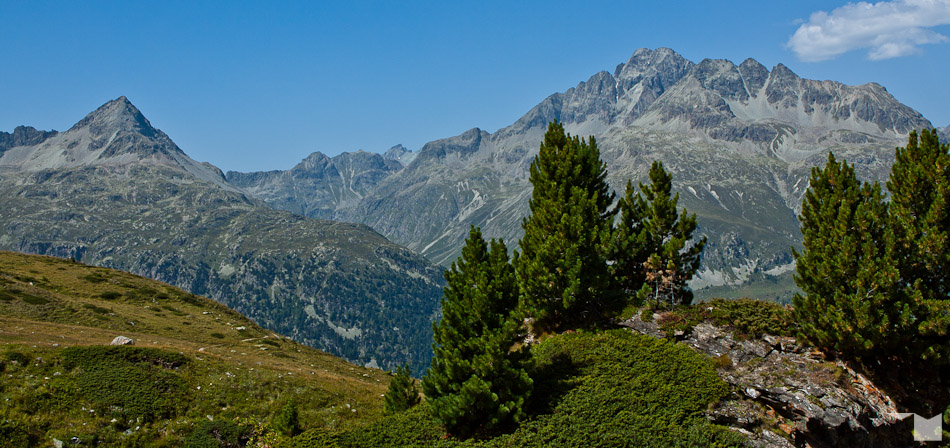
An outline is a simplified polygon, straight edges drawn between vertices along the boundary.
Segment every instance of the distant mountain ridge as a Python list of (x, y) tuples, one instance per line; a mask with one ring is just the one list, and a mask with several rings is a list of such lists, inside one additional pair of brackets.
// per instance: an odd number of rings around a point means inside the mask
[(379, 154), (359, 151), (352, 153), (344, 153), (331, 158), (319, 152), (313, 153), (290, 170), (249, 173), (229, 171), (226, 177), (227, 181), (258, 197), (268, 197), (275, 208), (291, 211), (309, 217), (332, 220), (337, 214), (356, 206), (361, 199), (385, 177), (403, 168), (398, 158), (388, 158)]
[(0, 153), (0, 249), (72, 258), (91, 264), (121, 269), (179, 286), (193, 293), (209, 296), (247, 315), (265, 327), (358, 363), (390, 368), (407, 361), (419, 374), (430, 361), (431, 322), (437, 315), (442, 282), (441, 270), (412, 252), (390, 242), (367, 226), (311, 219), (271, 208), (225, 180), (219, 168), (192, 160), (166, 135), (157, 129), (124, 96), (103, 105), (67, 131), (48, 135), (25, 129), (14, 132), (16, 145)]
[[(408, 165), (380, 179), (355, 206), (336, 211), (333, 218), (367, 224), (388, 237), (445, 266), (457, 257), (470, 224), (480, 225), (488, 237), (503, 237), (512, 244), (521, 237), (521, 217), (526, 214), (530, 188), (527, 172), (548, 122), (559, 119), (573, 135), (595, 136), (609, 169), (611, 186), (619, 190), (628, 178), (643, 182), (652, 159), (661, 160), (674, 175), (675, 188), (681, 193), (681, 204), (698, 214), (701, 233), (710, 238), (701, 273), (692, 285), (717, 295), (745, 292), (787, 299), (793, 290), (791, 247), (801, 244), (796, 216), (811, 167), (822, 163), (830, 150), (856, 164), (860, 177), (883, 180), (893, 158), (893, 147), (904, 144), (910, 130), (933, 127), (921, 114), (897, 101), (878, 83), (850, 86), (838, 82), (806, 80), (780, 63), (770, 70), (751, 58), (737, 65), (729, 61), (708, 59), (695, 63), (666, 48), (653, 50), (640, 49), (612, 72), (602, 71), (564, 92), (552, 94), (511, 125), (492, 133), (475, 128), (455, 137), (428, 142)], [(283, 206), (273, 195), (262, 194), (258, 197), (279, 208)], [(295, 201), (307, 201), (298, 192)]]

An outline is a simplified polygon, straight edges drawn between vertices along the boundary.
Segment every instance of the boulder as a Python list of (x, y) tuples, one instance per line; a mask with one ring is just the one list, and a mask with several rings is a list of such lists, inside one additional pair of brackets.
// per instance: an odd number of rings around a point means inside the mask
[(115, 346), (120, 345), (134, 345), (134, 340), (128, 337), (124, 336), (118, 336), (114, 338), (110, 344), (111, 345)]

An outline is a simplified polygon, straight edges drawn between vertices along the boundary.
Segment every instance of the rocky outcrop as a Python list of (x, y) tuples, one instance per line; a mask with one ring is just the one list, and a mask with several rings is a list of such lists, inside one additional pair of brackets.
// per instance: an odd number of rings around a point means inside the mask
[(29, 126), (17, 126), (12, 133), (0, 132), (0, 153), (11, 148), (21, 146), (30, 146), (39, 144), (58, 133), (57, 131), (41, 131)]
[[(719, 374), (733, 389), (732, 395), (707, 412), (709, 421), (727, 426), (748, 436), (754, 447), (888, 447), (915, 446), (909, 423), (898, 419), (895, 414), (899, 410), (893, 400), (864, 376), (841, 361), (827, 361), (821, 352), (801, 345), (793, 338), (767, 335), (755, 340), (740, 340), (708, 322), (694, 327), (690, 332), (676, 336), (677, 340), (712, 358)], [(656, 337), (667, 337), (657, 324), (637, 316), (622, 324), (635, 331)]]

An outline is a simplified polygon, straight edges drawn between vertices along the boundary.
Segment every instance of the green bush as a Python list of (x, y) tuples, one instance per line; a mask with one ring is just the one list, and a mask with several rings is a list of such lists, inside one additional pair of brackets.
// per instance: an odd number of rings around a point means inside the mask
[(14, 362), (21, 366), (26, 366), (29, 362), (29, 358), (22, 353), (15, 351), (9, 351), (4, 354), (4, 358), (9, 361)]
[(300, 433), (299, 416), (297, 406), (294, 402), (289, 402), (283, 406), (279, 412), (273, 419), (271, 423), (274, 430), (286, 436), (292, 437)]
[(107, 280), (101, 273), (95, 272), (96, 273), (89, 274), (82, 277), (81, 278), (91, 283), (99, 283), (103, 282)]
[(728, 394), (728, 387), (717, 375), (709, 360), (695, 353), (687, 347), (621, 330), (603, 332), (567, 334), (546, 340), (533, 350), (537, 364), (534, 370), (537, 392), (533, 408), (536, 416), (520, 426), (514, 433), (491, 440), (488, 446), (676, 446), (682, 440), (702, 441), (701, 446), (725, 447), (744, 445), (744, 438), (707, 422), (701, 413), (711, 404), (718, 401)]
[(115, 300), (121, 297), (122, 295), (121, 293), (113, 291), (107, 291), (100, 294), (100, 298), (104, 299), (105, 300)]
[(406, 411), (391, 415), (375, 423), (340, 434), (337, 438), (338, 445), (342, 447), (364, 448), (389, 447), (407, 447), (430, 446), (442, 439), (444, 432), (431, 416), (428, 406), (416, 406)]
[(16, 420), (0, 419), (0, 448), (27, 448), (39, 446), (44, 431), (31, 425)]
[(194, 431), (185, 439), (184, 448), (236, 448), (245, 446), (249, 438), (250, 428), (227, 421), (202, 421), (196, 425)]
[(92, 304), (84, 304), (83, 307), (97, 313), (102, 314), (107, 314), (111, 312), (111, 310), (106, 308), (102, 307)]
[(449, 446), (458, 446), (454, 441), (443, 441), (445, 434), (441, 427), (434, 421), (428, 405), (421, 405), (386, 417), (374, 423), (341, 432), (333, 432), (323, 429), (310, 429), (280, 445), (281, 448), (305, 448), (328, 447), (364, 448), (389, 447)]
[(27, 294), (21, 294), (19, 298), (25, 302), (32, 305), (44, 305), (50, 302), (49, 300), (45, 298)]
[(76, 369), (75, 382), (81, 395), (98, 408), (110, 410), (114, 416), (122, 418), (141, 418), (146, 422), (161, 418), (169, 418), (174, 416), (187, 405), (187, 387), (184, 380), (172, 370), (187, 363), (187, 358), (179, 354), (151, 348), (120, 346), (92, 346), (88, 347), (69, 347), (62, 351), (63, 367), (68, 370)]
[(337, 435), (322, 429), (310, 429), (278, 446), (281, 448), (308, 448), (312, 447), (329, 448), (339, 448), (340, 446), (337, 442)]
[(754, 339), (766, 334), (789, 336), (794, 336), (797, 330), (789, 310), (783, 306), (773, 302), (745, 298), (736, 300), (716, 299), (708, 302), (678, 307), (668, 313), (663, 314), (659, 322), (660, 328), (671, 335), (677, 330), (688, 332), (697, 324), (707, 321), (732, 331), (735, 336), (741, 339)]
[(745, 299), (732, 300), (716, 299), (710, 303), (714, 308), (714, 317), (717, 324), (731, 328), (737, 336), (745, 338), (757, 338), (765, 334), (793, 336), (796, 332), (795, 326), (789, 310), (785, 307), (773, 302), (743, 298)]
[(685, 346), (632, 333), (624, 330), (559, 334), (531, 348), (535, 361), (531, 371), (536, 387), (526, 418), (513, 432), (490, 439), (459, 441), (448, 437), (431, 415), (430, 402), (386, 417), (372, 424), (338, 433), (312, 429), (289, 441), (286, 447), (406, 447), (427, 446), (450, 447), (548, 447), (552, 446), (645, 447), (732, 447), (746, 445), (743, 437), (723, 427), (709, 424), (703, 414), (704, 410), (727, 395), (730, 389), (717, 375), (710, 361)]

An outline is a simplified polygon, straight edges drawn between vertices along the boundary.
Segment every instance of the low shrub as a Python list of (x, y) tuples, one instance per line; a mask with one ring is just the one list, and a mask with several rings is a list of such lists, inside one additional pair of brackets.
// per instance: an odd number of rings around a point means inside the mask
[(84, 304), (83, 307), (97, 313), (102, 314), (107, 314), (111, 312), (111, 310), (106, 308), (102, 307), (92, 304)]
[(714, 317), (717, 324), (731, 328), (738, 337), (745, 338), (757, 338), (765, 334), (793, 336), (796, 332), (794, 322), (788, 308), (773, 302), (745, 298), (734, 300), (717, 299), (708, 304), (714, 307)]
[(100, 298), (104, 299), (105, 300), (115, 300), (121, 297), (122, 295), (121, 293), (113, 291), (107, 291), (100, 294)]
[(670, 312), (662, 314), (659, 322), (660, 328), (670, 335), (677, 331), (688, 332), (697, 324), (707, 321), (732, 331), (735, 336), (741, 339), (754, 339), (766, 334), (789, 336), (795, 336), (796, 328), (789, 310), (784, 306), (771, 302), (745, 298), (734, 300), (718, 299), (694, 305), (679, 306)]
[(528, 410), (530, 416), (510, 433), (483, 440), (457, 440), (446, 434), (431, 416), (428, 402), (386, 417), (369, 425), (336, 433), (324, 430), (309, 430), (287, 442), (285, 447), (408, 447), (425, 446), (448, 447), (512, 447), (587, 446), (609, 447), (650, 446), (684, 447), (689, 446), (722, 447), (745, 446), (745, 438), (725, 428), (708, 423), (703, 414), (704, 410), (727, 395), (730, 389), (717, 375), (710, 361), (685, 346), (632, 333), (624, 329), (554, 335), (531, 349), (534, 359), (531, 372), (535, 388)]
[(20, 295), (20, 299), (29, 304), (34, 305), (44, 305), (50, 302), (48, 299), (42, 297), (26, 294)]
[(104, 282), (108, 279), (100, 273), (96, 272), (95, 273), (89, 274), (82, 277), (81, 278), (86, 281), (92, 283), (100, 283)]
[(534, 370), (535, 390), (533, 410), (538, 415), (524, 423), (514, 433), (493, 439), (487, 446), (676, 446), (682, 440), (703, 440), (703, 446), (723, 447), (743, 445), (743, 438), (707, 422), (701, 413), (711, 404), (718, 401), (729, 393), (728, 386), (719, 378), (709, 360), (695, 353), (687, 347), (622, 330), (612, 330), (603, 332), (566, 334), (548, 339), (532, 350), (536, 361)]
[(187, 363), (187, 358), (179, 354), (151, 348), (122, 346), (91, 346), (87, 347), (69, 347), (62, 351), (63, 367), (68, 370), (79, 369), (75, 374), (75, 383), (80, 394), (97, 408), (110, 410), (115, 417), (123, 419), (140, 418), (147, 422), (160, 418), (171, 418), (187, 405), (188, 389), (184, 380), (172, 370)]
[(15, 351), (9, 351), (4, 354), (4, 358), (9, 361), (13, 362), (21, 366), (26, 366), (29, 362), (29, 358), (25, 354)]
[(227, 421), (203, 421), (195, 425), (194, 431), (185, 439), (183, 447), (188, 448), (233, 448), (244, 447), (250, 438), (250, 428), (246, 426), (241, 425)]

